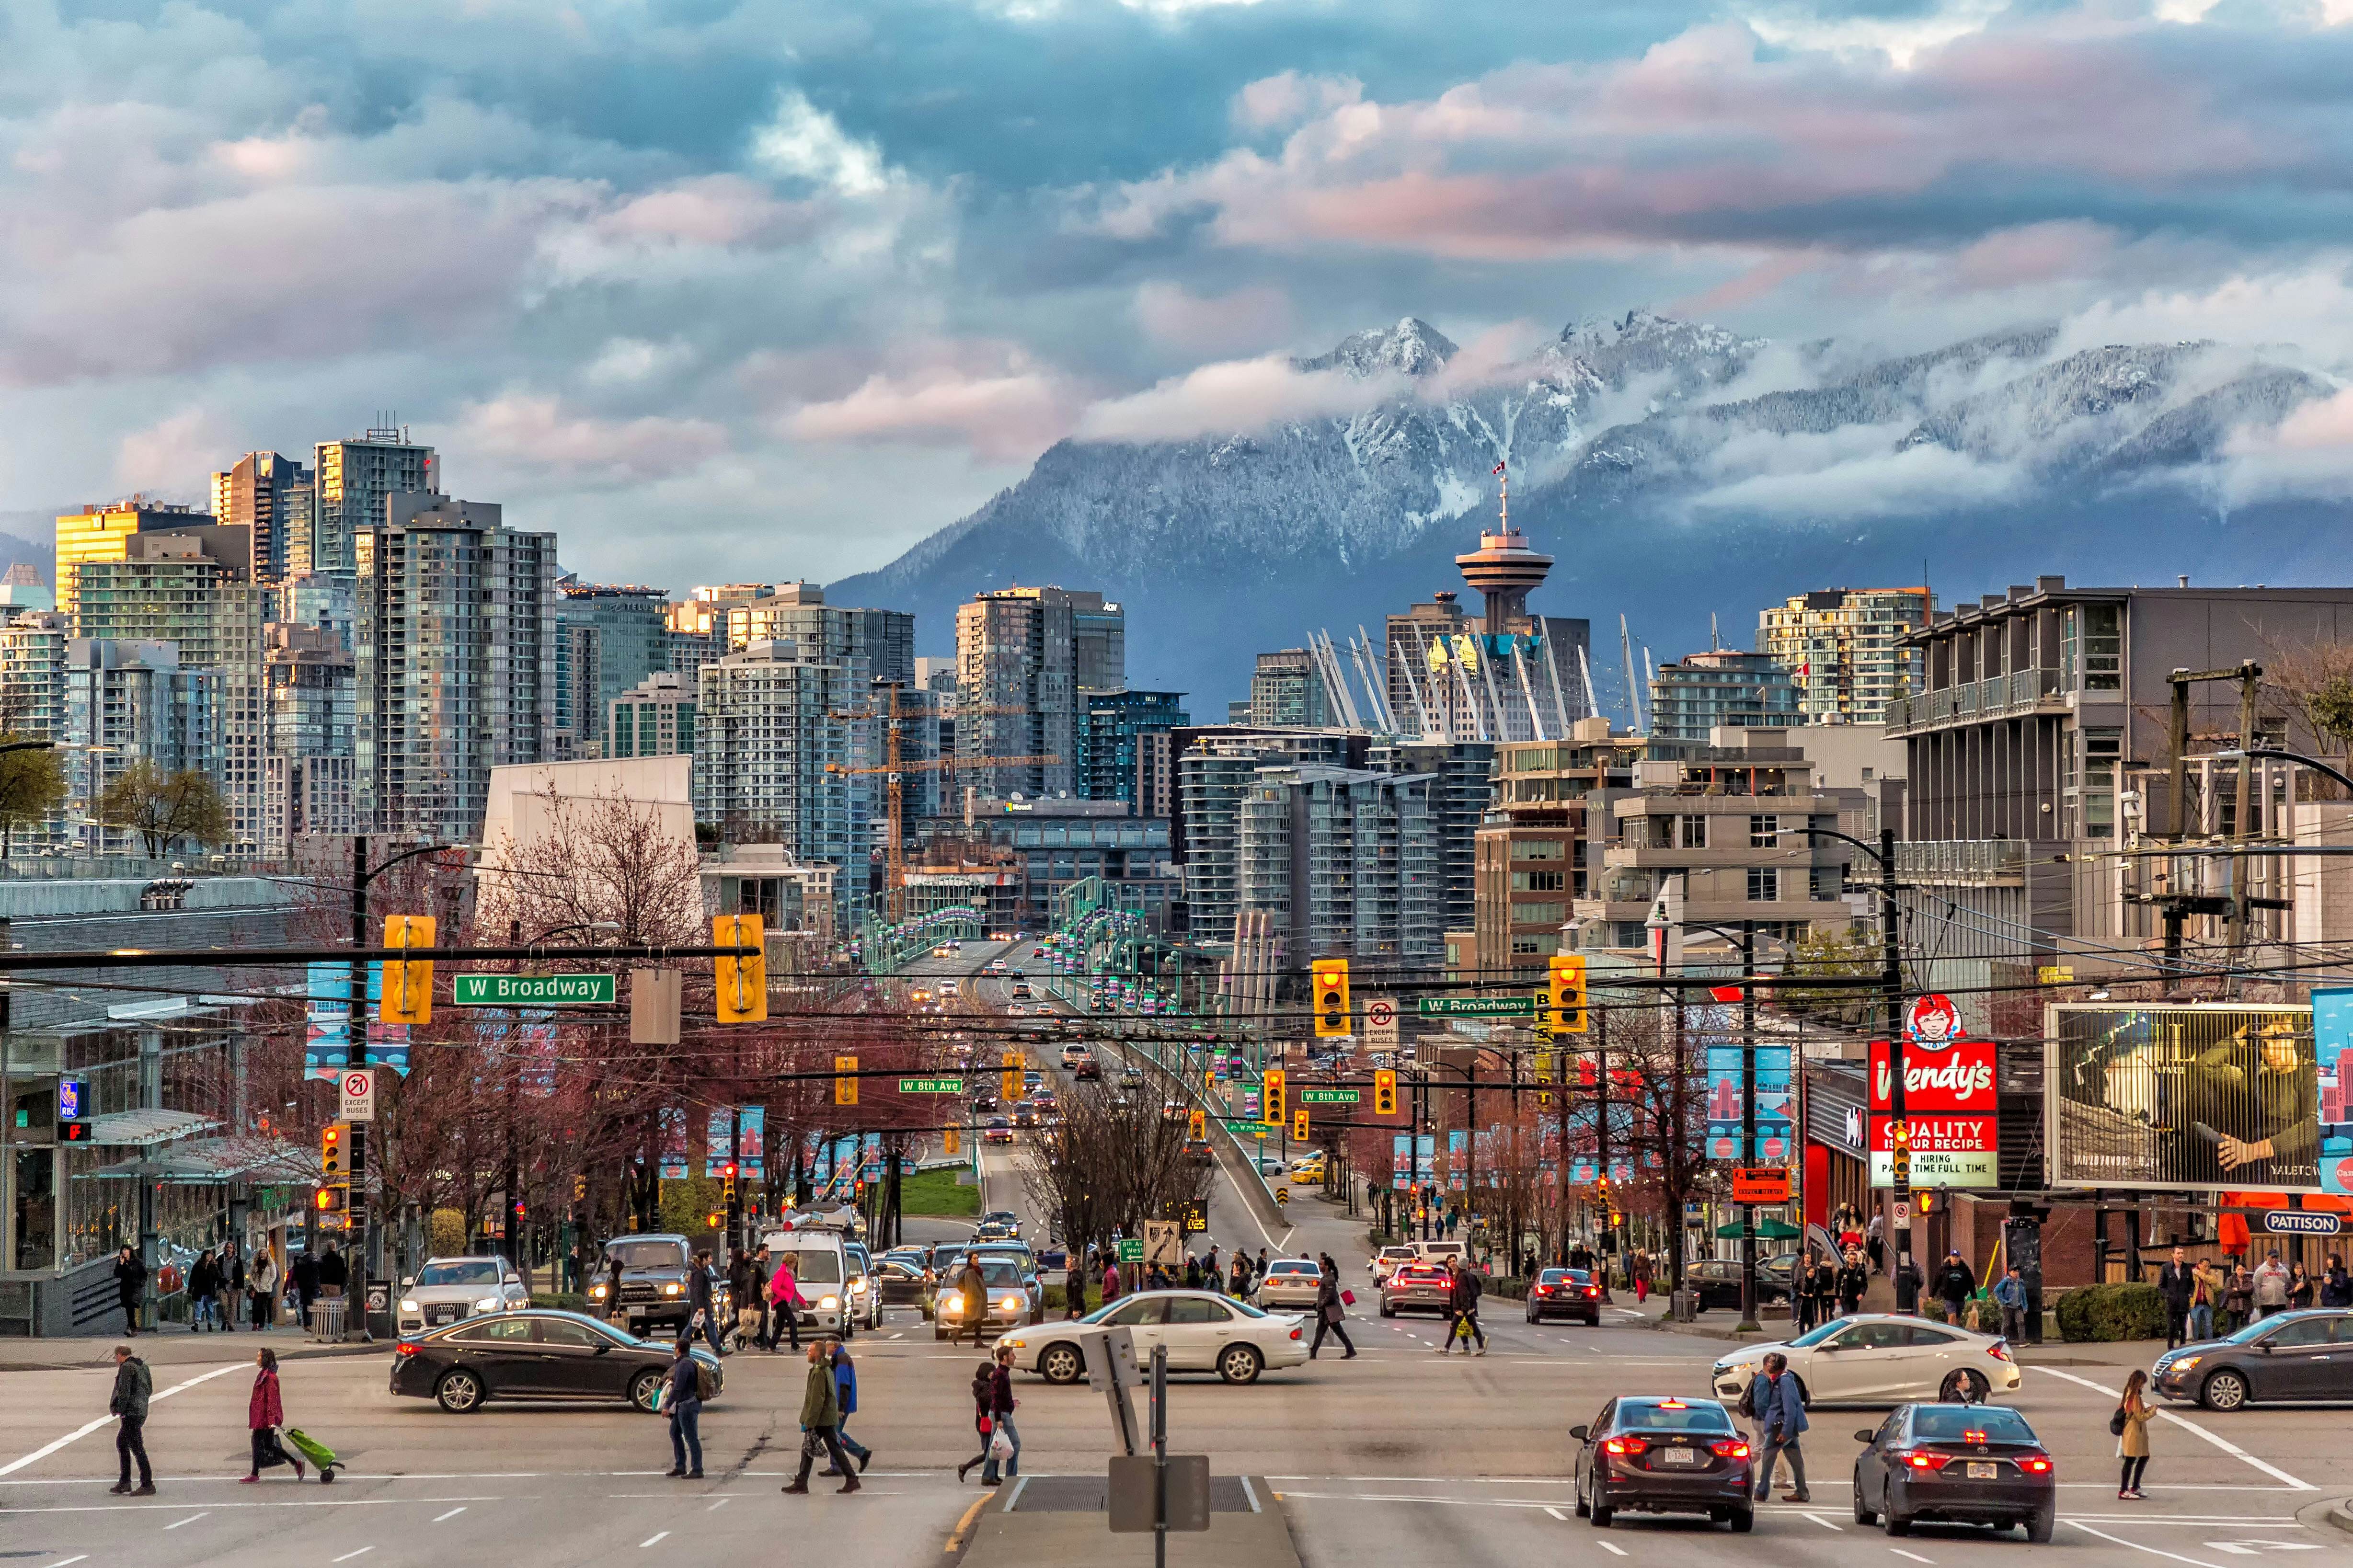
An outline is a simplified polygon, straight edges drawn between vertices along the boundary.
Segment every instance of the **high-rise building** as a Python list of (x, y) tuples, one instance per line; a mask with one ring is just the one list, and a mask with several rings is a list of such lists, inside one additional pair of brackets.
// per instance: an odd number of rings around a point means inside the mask
[(1243, 799), (1240, 823), (1240, 903), (1245, 910), (1265, 911), (1293, 969), (1322, 955), (1381, 960), (1402, 965), (1435, 964), (1442, 958), (1445, 904), (1440, 826), (1430, 800), (1438, 775), (1310, 765), (1257, 769)]
[(665, 661), (662, 668), (681, 676), (691, 688), (702, 666), (723, 652), (723, 616), (715, 615), (712, 604), (694, 598), (669, 602), (664, 606), (665, 634)]
[(214, 774), (230, 819), (230, 837), (220, 847), (239, 855), (259, 853), (264, 838), (264, 761), (268, 738), (262, 666), (264, 627), (269, 614), (270, 591), (253, 581), (244, 547), (250, 535), (243, 526), (145, 531), (125, 537), (121, 559), (89, 559), (78, 564), (73, 632), (77, 637), (125, 647), (164, 642), (174, 647), (179, 669), (208, 671), (216, 678), (212, 701), (218, 731), (211, 741)]
[(850, 725), (837, 716), (869, 695), (851, 689), (849, 671), (841, 664), (804, 658), (792, 643), (761, 642), (705, 665), (700, 672), (691, 779), (696, 818), (734, 843), (779, 843), (796, 858), (845, 868), (835, 883), (839, 910), (847, 924), (865, 904), (869, 866), (853, 829), (849, 767), (854, 765)]
[(34, 611), (16, 616), (0, 625), (0, 731), (13, 737), (58, 739), (62, 718), (65, 646), (70, 636), (69, 621), (60, 613)]
[(1427, 805), (1435, 832), (1440, 910), (1445, 931), (1463, 931), (1472, 927), (1476, 900), (1476, 834), (1493, 799), (1494, 743), (1468, 741), (1446, 742), (1404, 739), (1376, 742), (1367, 752), (1366, 766), (1382, 771), (1431, 777)]
[[(1165, 738), (1155, 750), (1149, 737), (1163, 736), (1191, 722), (1182, 705), (1183, 692), (1122, 690), (1095, 693), (1085, 698), (1085, 717), (1080, 731), (1079, 793), (1083, 799), (1124, 802), (1132, 816), (1165, 815), (1166, 783), (1160, 784), (1164, 808), (1154, 813), (1148, 797), (1155, 777), (1165, 781), (1167, 749)], [(1151, 765), (1155, 754), (1161, 760), (1156, 774)]]
[(341, 637), (325, 627), (280, 623), (267, 627), (262, 670), (269, 741), (263, 764), (263, 855), (275, 858), (286, 856), (301, 835), (349, 835), (360, 829), (356, 788), (354, 657)]
[(230, 469), (212, 474), (214, 515), (222, 525), (247, 527), (250, 531), (256, 580), (273, 584), (285, 575), (296, 533), (310, 538), (315, 506), (314, 475), (311, 469), (273, 450), (246, 453)]
[(612, 701), (606, 724), (606, 756), (618, 758), (691, 753), (695, 751), (695, 721), (700, 688), (699, 676), (691, 678), (666, 670), (655, 672)]
[(1261, 725), (1320, 727), (1339, 721), (1330, 707), (1329, 694), (1315, 658), (1303, 647), (1258, 654), (1251, 684), (1247, 721)]
[(1515, 969), (1529, 982), (1545, 970), (1546, 956), (1563, 950), (1574, 899), (1585, 897), (1615, 826), (1609, 802), (1634, 787), (1638, 765), (1648, 754), (1647, 737), (1613, 731), (1607, 717), (1580, 719), (1567, 742), (1508, 744), (1498, 749), (1495, 798), (1476, 836), (1476, 908), (1472, 954), (1460, 967), (1500, 983)]
[(1658, 666), (1651, 682), (1651, 733), (1654, 742), (1704, 745), (1716, 727), (1761, 728), (1795, 727), (1806, 723), (1799, 688), (1788, 667), (1770, 654), (1713, 648)]
[[(957, 754), (994, 794), (1036, 795), (1077, 795), (1081, 719), (1084, 697), (1124, 687), (1124, 613), (1099, 593), (1047, 586), (984, 591), (957, 609), (959, 711), (955, 735)], [(986, 759), (1015, 756), (1052, 759), (992, 767)]]
[(1208, 726), (1173, 731), (1176, 784), (1170, 837), (1171, 860), (1181, 868), (1188, 928), (1201, 940), (1214, 944), (1225, 941), (1241, 907), (1240, 817), (1243, 804), (1259, 768), (1312, 764), (1360, 770), (1367, 760), (1370, 740), (1366, 734), (1331, 729), (1263, 729), (1241, 726)]
[(1921, 669), (1917, 654), (1902, 640), (1929, 624), (1934, 601), (1929, 588), (1925, 586), (1871, 589), (1838, 588), (1799, 595), (1760, 612), (1760, 651), (1790, 669), (1801, 695), (1803, 723), (1883, 723), (1887, 703), (1905, 682), (1917, 689)]
[(590, 647), (568, 642), (580, 661), (576, 673), (568, 669), (559, 673), (560, 687), (567, 675), (577, 680), (577, 694), (566, 711), (565, 693), (559, 692), (559, 728), (565, 728), (564, 719), (576, 715), (573, 729), (578, 755), (614, 754), (605, 743), (604, 723), (612, 701), (656, 671), (669, 669), (670, 651), (666, 591), (649, 587), (591, 584), (569, 578), (560, 583), (559, 617), (567, 630), (582, 627), (594, 633)]
[(345, 440), (315, 444), (312, 468), (315, 499), (304, 549), (290, 542), (286, 571), (354, 571), (359, 530), (385, 523), (387, 498), (396, 492), (438, 492), (441, 483), (440, 467), (434, 447), (410, 443), (405, 427), (386, 425)]
[(208, 555), (251, 572), (251, 534), (247, 529), (221, 529), (213, 516), (182, 505), (153, 503), (135, 496), (127, 501), (84, 507), (79, 512), (58, 515), (56, 532), (57, 585), (56, 606), (69, 616), (74, 613), (79, 568), (85, 562), (119, 561), (126, 558), (132, 536), (153, 531), (193, 535), (202, 541)]
[(353, 645), (357, 613), (354, 584), (351, 573), (302, 573), (287, 576), (272, 587), (274, 621), (318, 627), (337, 637), (347, 649)]
[(386, 498), (386, 521), (359, 529), (356, 543), (355, 731), (360, 796), (370, 831), (418, 832), (470, 842), (485, 815), (491, 767), (546, 760), (554, 715), (556, 539), (554, 534), (508, 529), (498, 504), (464, 501), (424, 491), (396, 491)]
[(66, 817), (79, 847), (93, 854), (144, 855), (141, 835), (128, 826), (101, 822), (100, 801), (117, 778), (142, 762), (167, 774), (191, 771), (217, 775), (217, 673), (183, 668), (173, 643), (73, 638), (67, 642), (59, 746), (67, 787)]

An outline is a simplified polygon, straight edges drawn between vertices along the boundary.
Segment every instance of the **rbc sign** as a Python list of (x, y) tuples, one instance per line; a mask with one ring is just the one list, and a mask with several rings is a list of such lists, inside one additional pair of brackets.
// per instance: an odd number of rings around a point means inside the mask
[(83, 1119), (86, 1096), (86, 1085), (82, 1080), (60, 1079), (58, 1089), (58, 1120), (62, 1122), (74, 1122)]

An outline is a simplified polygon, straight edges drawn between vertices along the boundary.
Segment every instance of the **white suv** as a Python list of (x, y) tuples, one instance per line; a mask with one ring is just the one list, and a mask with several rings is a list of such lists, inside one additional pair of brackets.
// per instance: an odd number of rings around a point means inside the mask
[(399, 1333), (409, 1334), (477, 1315), (531, 1305), (521, 1277), (501, 1258), (470, 1256), (429, 1259), (414, 1278), (403, 1279), (396, 1320)]

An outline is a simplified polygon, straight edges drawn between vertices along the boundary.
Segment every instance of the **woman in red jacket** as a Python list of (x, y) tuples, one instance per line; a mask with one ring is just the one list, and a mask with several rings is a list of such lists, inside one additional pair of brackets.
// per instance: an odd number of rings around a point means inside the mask
[(248, 1413), (253, 1469), (239, 1484), (258, 1483), (261, 1468), (282, 1462), (292, 1464), (298, 1482), (304, 1478), (304, 1467), (300, 1459), (286, 1452), (276, 1434), (284, 1422), (275, 1353), (267, 1348), (257, 1351), (256, 1363), (259, 1369), (249, 1400)]

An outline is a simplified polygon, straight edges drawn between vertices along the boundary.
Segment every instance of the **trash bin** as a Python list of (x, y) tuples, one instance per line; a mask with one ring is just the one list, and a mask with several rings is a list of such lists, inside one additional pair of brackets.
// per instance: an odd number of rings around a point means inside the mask
[(343, 1338), (346, 1327), (347, 1300), (344, 1297), (319, 1297), (312, 1302), (311, 1321), (314, 1338), (322, 1342), (339, 1342)]
[(1671, 1301), (1671, 1310), (1673, 1321), (1687, 1323), (1695, 1322), (1698, 1314), (1695, 1293), (1688, 1289), (1673, 1291)]

